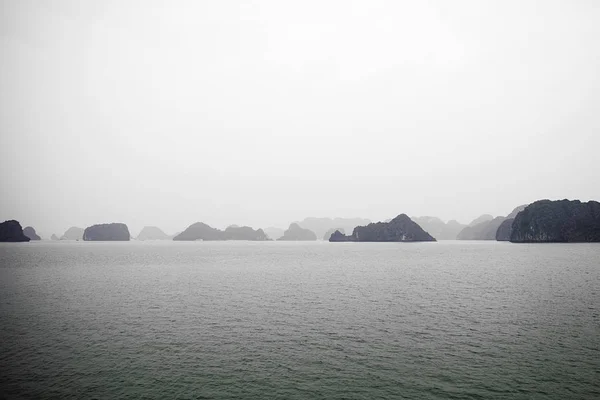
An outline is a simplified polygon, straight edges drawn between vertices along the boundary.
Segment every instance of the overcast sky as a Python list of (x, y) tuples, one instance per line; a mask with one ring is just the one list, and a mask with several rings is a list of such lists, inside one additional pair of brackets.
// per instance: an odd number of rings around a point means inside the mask
[(220, 228), (235, 223), (257, 227), (282, 226), (307, 216), (362, 217), (378, 220), (404, 213), (412, 216), (430, 215), (467, 222), (481, 214), (505, 215), (518, 205), (543, 198), (600, 199), (600, 1), (322, 1), (50, 1), (0, 0), (0, 220), (17, 219), (45, 234), (62, 234), (68, 227), (107, 222), (126, 222), (134, 234), (145, 225), (157, 225), (172, 234), (199, 220)]

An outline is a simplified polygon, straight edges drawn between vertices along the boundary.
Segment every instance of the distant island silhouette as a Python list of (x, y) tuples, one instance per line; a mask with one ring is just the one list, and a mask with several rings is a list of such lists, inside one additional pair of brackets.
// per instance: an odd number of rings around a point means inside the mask
[(286, 231), (285, 231), (283, 236), (277, 239), (279, 241), (317, 241), (317, 235), (312, 231), (308, 229), (303, 228), (297, 223), (292, 223)]
[(436, 241), (436, 239), (426, 232), (416, 223), (405, 214), (401, 214), (388, 222), (371, 223), (365, 226), (359, 226), (354, 229), (352, 235), (347, 236), (337, 231), (330, 237), (329, 242), (409, 242)]
[(107, 224), (99, 224), (88, 227), (84, 230), (83, 239), (85, 241), (130, 241), (130, 234), (127, 225), (120, 223), (109, 223)]
[(201, 222), (198, 222), (191, 225), (182, 232), (173, 238), (174, 241), (193, 241), (200, 240), (207, 241), (232, 240), (265, 241), (269, 239), (262, 229), (254, 230), (253, 228), (245, 226), (241, 227), (234, 225), (227, 227), (225, 231), (219, 230)]

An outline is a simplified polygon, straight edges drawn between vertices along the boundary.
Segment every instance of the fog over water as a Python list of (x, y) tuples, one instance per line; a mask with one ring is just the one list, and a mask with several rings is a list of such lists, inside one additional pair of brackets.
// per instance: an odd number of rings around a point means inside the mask
[(594, 1), (464, 1), (446, 2), (318, 1), (290, 2), (40, 1), (0, 1), (0, 220), (16, 219), (46, 235), (101, 222), (125, 222), (135, 234), (145, 225), (156, 225), (171, 234), (198, 220), (222, 228), (230, 224), (284, 227), (307, 216), (358, 217), (381, 220), (400, 214), (437, 216), (466, 223), (481, 214), (506, 215), (516, 206), (542, 198), (600, 199), (600, 170), (597, 157), (600, 146), (600, 7)]

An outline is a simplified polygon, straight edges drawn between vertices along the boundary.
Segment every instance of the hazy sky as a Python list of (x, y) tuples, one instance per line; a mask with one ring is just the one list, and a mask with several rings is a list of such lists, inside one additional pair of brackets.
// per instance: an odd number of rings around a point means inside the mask
[(104, 222), (126, 222), (134, 234), (145, 225), (156, 225), (171, 233), (199, 220), (221, 228), (233, 223), (262, 227), (285, 224), (309, 216), (389, 218), (403, 212), (412, 215), (432, 215), (467, 222), (481, 214), (506, 215), (515, 206), (542, 198), (600, 199), (600, 1), (325, 1), (48, 1), (0, 0), (0, 220), (16, 219), (46, 234), (62, 234), (66, 228)]

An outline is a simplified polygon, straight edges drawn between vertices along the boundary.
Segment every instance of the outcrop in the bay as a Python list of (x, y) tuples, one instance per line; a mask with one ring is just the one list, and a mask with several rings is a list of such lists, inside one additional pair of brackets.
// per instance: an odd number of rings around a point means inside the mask
[(70, 227), (64, 234), (60, 239), (61, 240), (82, 240), (83, 238), (84, 230), (83, 228), (75, 227)]
[(308, 229), (315, 233), (318, 238), (323, 238), (328, 231), (334, 232), (334, 229), (341, 228), (348, 232), (352, 232), (355, 227), (369, 224), (372, 221), (362, 218), (330, 218), (326, 217), (322, 218), (308, 217), (300, 221), (295, 221), (301, 228)]
[(51, 240), (57, 240), (61, 239), (55, 234), (52, 234), (51, 236)]
[(545, 200), (536, 201), (528, 206), (516, 216), (512, 226), (510, 241), (518, 243), (527, 242), (531, 243), (544, 242), (600, 242), (600, 203), (595, 201), (583, 202), (577, 200), (571, 201), (566, 199), (557, 201)]
[(109, 223), (107, 224), (99, 224), (88, 227), (84, 230), (83, 237), (84, 241), (130, 241), (130, 233), (126, 224), (120, 223)]
[(190, 241), (201, 240), (208, 241), (221, 240), (225, 240), (224, 232), (221, 231), (206, 224), (201, 222), (198, 222), (191, 225), (178, 235), (173, 238), (174, 241)]
[(168, 240), (172, 238), (159, 228), (155, 226), (145, 226), (138, 235), (136, 239), (141, 241), (152, 240)]
[(198, 240), (207, 241), (230, 240), (264, 241), (269, 239), (262, 229), (254, 230), (253, 228), (246, 226), (241, 227), (234, 225), (230, 226), (224, 231), (219, 230), (201, 222), (198, 222), (191, 225), (185, 230), (172, 239), (176, 241), (194, 241)]
[(232, 225), (226, 228), (224, 232), (226, 240), (236, 240), (259, 241), (266, 241), (270, 239), (263, 230), (259, 228), (260, 229), (254, 230), (253, 228), (246, 226), (241, 227)]
[(420, 226), (427, 232), (438, 240), (455, 240), (459, 232), (467, 226), (454, 220), (449, 221), (445, 223), (440, 219), (436, 217), (426, 216), (421, 217), (414, 217), (411, 219)]
[(512, 225), (514, 221), (514, 218), (508, 218), (510, 219), (506, 219), (501, 223), (496, 232), (496, 240), (499, 241), (509, 241), (512, 231)]
[(0, 242), (29, 242), (30, 238), (23, 234), (23, 230), (19, 222), (15, 220), (8, 220), (0, 224)]
[(41, 238), (36, 232), (34, 228), (30, 226), (28, 226), (23, 229), (23, 234), (29, 238), (31, 240), (37, 241), (41, 240)]
[(371, 223), (365, 226), (357, 226), (349, 237), (339, 232), (335, 232), (330, 238), (330, 242), (342, 242), (346, 241), (357, 242), (410, 242), (435, 241), (437, 240), (421, 228), (418, 224), (413, 221), (405, 214), (400, 214), (389, 222), (385, 222)]
[(337, 232), (336, 231), (340, 233), (345, 234), (345, 229), (343, 228), (338, 228), (336, 229), (331, 229), (326, 232), (323, 237), (324, 242), (325, 241), (329, 241), (329, 240), (333, 233)]
[(285, 231), (283, 236), (276, 240), (283, 241), (316, 241), (317, 237), (315, 233), (311, 230), (300, 227), (297, 223), (292, 223), (286, 231)]

